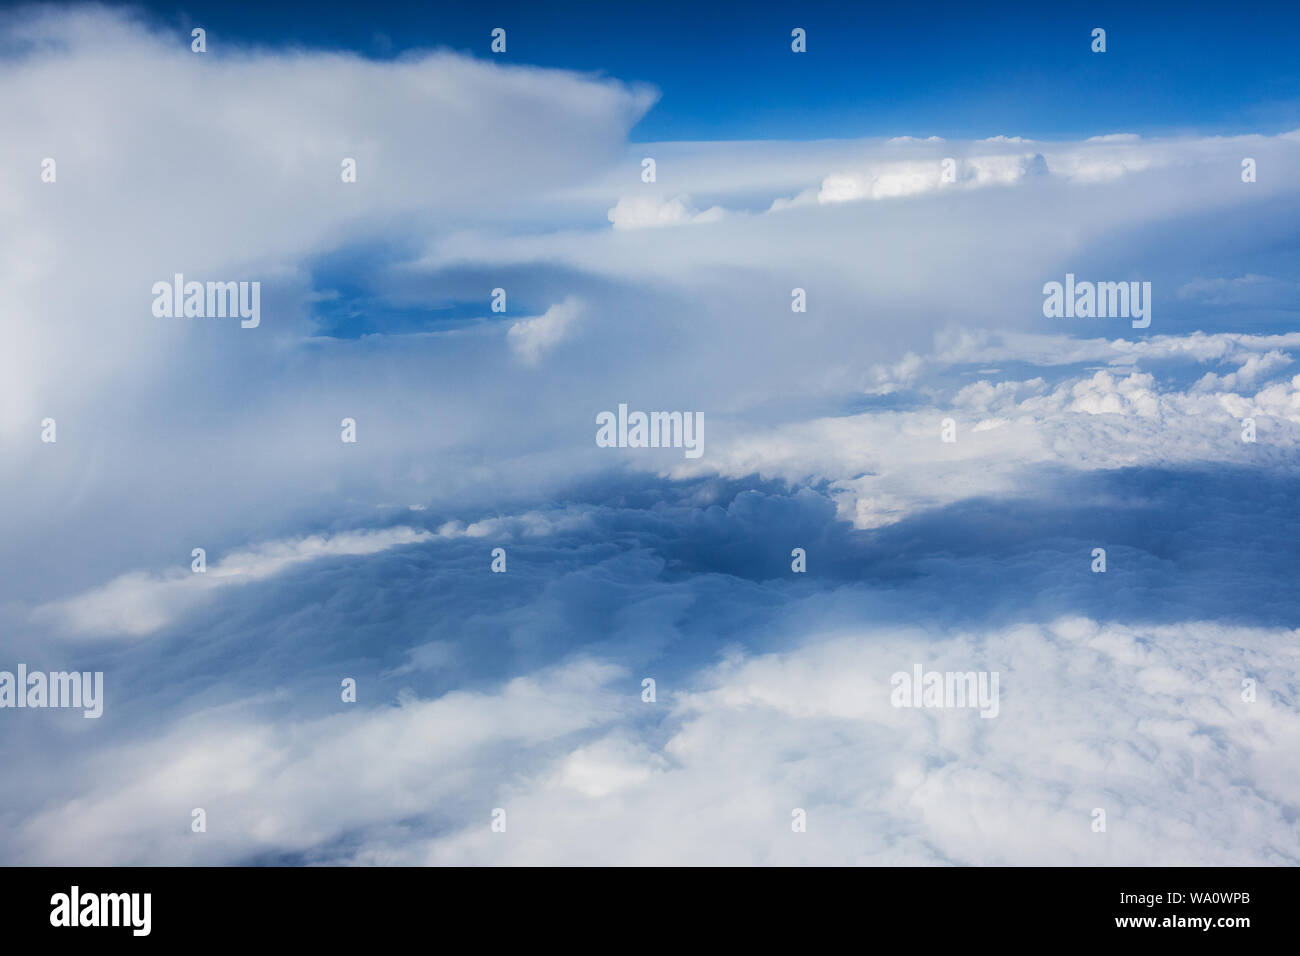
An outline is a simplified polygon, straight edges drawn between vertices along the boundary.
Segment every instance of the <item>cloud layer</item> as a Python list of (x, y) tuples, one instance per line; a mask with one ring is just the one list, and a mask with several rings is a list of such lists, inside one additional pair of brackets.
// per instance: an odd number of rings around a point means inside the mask
[[(32, 710), (0, 712), (0, 752), (25, 773), (0, 780), (0, 860), (14, 863), (1297, 864), (1296, 514), (1300, 403), (1297, 235), (1300, 132), (1153, 139), (1126, 132), (1079, 142), (918, 138), (822, 142), (629, 143), (656, 91), (609, 78), (487, 62), (440, 50), (378, 63), (345, 53), (231, 47), (192, 55), (187, 38), (122, 12), (85, 7), (12, 11), (0, 19), (1, 286), (9, 334), (0, 358), (2, 668), (104, 670), (104, 718)], [(152, 316), (150, 286), (180, 273), (197, 280), (262, 281), (262, 324)], [(620, 405), (704, 414), (705, 452), (596, 447), (594, 415)], [(1042, 287), (1065, 277), (1153, 283), (1153, 321), (1044, 318)], [(890, 675), (913, 668), (1000, 674), (999, 714), (892, 707)], [(206, 809), (208, 832), (190, 831), (193, 808)], [(57, 181), (41, 182), (42, 159), (57, 160)]]

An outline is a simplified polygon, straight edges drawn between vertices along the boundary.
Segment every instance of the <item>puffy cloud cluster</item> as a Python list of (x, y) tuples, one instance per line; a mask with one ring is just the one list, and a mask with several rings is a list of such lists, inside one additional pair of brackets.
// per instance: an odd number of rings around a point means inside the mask
[[(961, 864), (1188, 865), (1297, 864), (1296, 780), (1289, 763), (1300, 741), (1295, 677), (1297, 632), (1193, 623), (1130, 626), (1064, 618), (990, 632), (943, 635), (875, 628), (818, 636), (782, 653), (727, 656), (685, 688), (661, 684), (656, 704), (641, 703), (635, 674), (585, 658), (515, 679), (490, 692), (456, 692), (307, 720), (267, 721), (231, 708), (199, 713), (141, 743), (96, 756), (72, 800), (36, 811), (6, 839), (12, 860), (60, 863), (225, 863), (263, 859), (401, 864)], [(893, 707), (890, 676), (918, 664), (936, 670), (999, 672), (1000, 711), (994, 720), (970, 710)], [(202, 840), (159, 821), (183, 819), (190, 804), (203, 805), (211, 822)], [(506, 809), (507, 832), (491, 832), (491, 810)], [(807, 833), (791, 832), (793, 810), (807, 813)], [(1105, 812), (1105, 833), (1092, 829), (1097, 809)], [(1246, 679), (1256, 682), (1253, 701), (1242, 698)]]
[[(1292, 343), (1292, 336), (1192, 336), (1188, 342), (1168, 336), (1143, 343), (1022, 338), (992, 348), (974, 344), (991, 338), (975, 334), (955, 350), (950, 343), (929, 357), (913, 356), (893, 369), (877, 369), (867, 394), (892, 395), (906, 388), (913, 400), (909, 408), (890, 407), (775, 426), (721, 428), (705, 463), (676, 465), (674, 475), (716, 473), (733, 478), (751, 474), (793, 482), (826, 481), (840, 495), (841, 511), (862, 527), (879, 527), (921, 510), (983, 494), (1010, 492), (1028, 471), (1050, 465), (1080, 470), (1178, 464), (1233, 463), (1281, 470), (1293, 467), (1300, 441), (1300, 376), (1285, 375), (1294, 360), (1274, 343)], [(972, 362), (1009, 359), (1021, 364), (1037, 362), (1042, 373), (1026, 379), (961, 381), (960, 368)], [(1182, 363), (1235, 365), (1236, 372), (1208, 372), (1179, 388)], [(1257, 442), (1243, 441), (1244, 420), (1255, 420)], [(957, 441), (942, 442), (943, 422), (951, 417)], [(1077, 368), (1097, 359), (1110, 361), (1108, 369)], [(1148, 362), (1160, 373), (1140, 370)]]
[(681, 195), (666, 199), (651, 197), (623, 197), (607, 214), (615, 229), (627, 229), (717, 221), (724, 214), (722, 208), (716, 206), (702, 212), (695, 207), (688, 196)]

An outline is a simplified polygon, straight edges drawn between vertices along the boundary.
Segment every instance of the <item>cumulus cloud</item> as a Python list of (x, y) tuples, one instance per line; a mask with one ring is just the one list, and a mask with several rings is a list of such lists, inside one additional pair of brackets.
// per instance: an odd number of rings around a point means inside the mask
[(975, 187), (1013, 184), (1027, 176), (1049, 174), (1046, 162), (1041, 153), (1017, 156), (973, 157), (959, 161), (951, 159), (951, 179), (947, 178), (942, 164), (916, 162), (891, 164), (863, 173), (840, 173), (825, 178), (816, 194), (817, 202), (835, 202), (902, 197), (933, 191), (950, 184), (959, 187)]
[[(500, 842), (477, 826), (413, 847), (368, 852), (362, 859), (461, 863), (534, 863), (553, 858), (585, 863), (696, 864), (931, 864), (1142, 865), (1157, 859), (1184, 865), (1295, 864), (1295, 825), (1287, 809), (1295, 800), (1295, 784), (1282, 772), (1265, 771), (1254, 788), (1235, 783), (1239, 766), (1267, 767), (1298, 742), (1293, 686), (1281, 662), (1294, 656), (1292, 631), (1267, 632), (1196, 625), (1148, 629), (1100, 625), (1088, 619), (1064, 619), (1043, 625), (937, 641), (922, 635), (872, 633), (835, 638), (784, 654), (730, 660), (710, 673), (702, 687), (677, 699), (665, 743), (634, 748), (619, 732), (603, 739), (606, 760), (598, 762), (587, 748), (564, 759), (559, 772), (516, 787), (509, 800), (529, 826), (528, 839)], [(991, 721), (973, 712), (892, 708), (889, 676), (916, 661), (938, 670), (999, 669), (1005, 710)], [(1246, 668), (1271, 689), (1268, 704), (1245, 704), (1239, 695)], [(620, 790), (564, 787), (574, 761), (590, 776), (619, 782)], [(808, 833), (792, 836), (789, 817), (796, 806), (808, 812)], [(1107, 833), (1091, 832), (1092, 812), (1106, 810)]]
[[(670, 689), (649, 719), (632, 719), (640, 703), (625, 670), (584, 660), (514, 680), (492, 693), (457, 693), (284, 726), (223, 712), (218, 723), (203, 714), (140, 745), (102, 755), (74, 800), (40, 810), (8, 838), (17, 859), (50, 862), (230, 863), (272, 854), (370, 863), (439, 864), (1068, 864), (1295, 865), (1297, 832), (1288, 809), (1300, 795), (1285, 762), (1300, 742), (1294, 683), (1296, 632), (1198, 623), (1143, 627), (1066, 618), (996, 631), (947, 635), (874, 629), (811, 638), (796, 649), (754, 656), (733, 653), (685, 687)], [(893, 707), (891, 675), (918, 665), (937, 671), (998, 671), (1000, 708), (992, 720), (973, 710)], [(203, 803), (213, 823), (202, 841), (160, 821), (182, 816), (192, 803)], [(329, 849), (347, 833), (366, 835), (360, 849)], [(507, 810), (506, 834), (488, 829), (493, 807)], [(807, 834), (790, 833), (794, 808), (807, 811)], [(1257, 681), (1257, 700), (1243, 701), (1242, 679)], [(1091, 831), (1096, 808), (1106, 811), (1106, 833)], [(511, 774), (494, 765), (508, 755)], [(400, 822), (423, 821), (414, 834)]]
[[(1014, 337), (992, 348), (980, 344), (990, 337), (970, 335), (955, 347), (949, 338), (933, 356), (912, 355), (893, 369), (877, 368), (863, 386), (867, 395), (892, 395), (905, 386), (913, 391), (912, 407), (892, 407), (756, 428), (736, 422), (715, 430), (707, 459), (675, 465), (673, 475), (718, 474), (732, 478), (753, 474), (794, 482), (827, 481), (837, 494), (842, 514), (864, 529), (892, 524), (912, 513), (981, 494), (1005, 493), (1019, 485), (1027, 471), (1049, 465), (1085, 470), (1176, 463), (1245, 463), (1279, 469), (1291, 468), (1300, 442), (1300, 376), (1279, 376), (1293, 363), (1290, 354), (1270, 346), (1300, 344), (1295, 336), (1158, 337), (1140, 342)], [(995, 359), (1040, 363), (1040, 369), (1075, 366), (1064, 375), (993, 381), (983, 378), (953, 387), (952, 365)], [(1237, 368), (1224, 374), (1209, 372), (1181, 386), (1169, 363), (1224, 363)], [(1268, 435), (1259, 445), (1242, 442), (1242, 421), (1253, 416)], [(941, 442), (942, 421), (951, 416), (958, 436), (952, 444)], [(1087, 368), (1085, 362), (1109, 360), (1111, 368)], [(1160, 370), (1160, 377), (1138, 367), (1147, 361)]]
[(513, 323), (508, 332), (507, 341), (515, 354), (525, 365), (536, 366), (544, 356), (564, 339), (581, 313), (581, 303), (571, 298), (548, 309), (543, 315)]
[(716, 206), (704, 211), (698, 210), (692, 203), (689, 196), (679, 195), (666, 199), (651, 197), (622, 197), (608, 213), (608, 218), (615, 229), (630, 229), (717, 221), (724, 213), (721, 207)]
[[(4, 562), (16, 593), (52, 598), (57, 587), (103, 574), (103, 541), (154, 562), (199, 538), (233, 546), (333, 520), (341, 496), (355, 516), (380, 501), (428, 499), (422, 478), (353, 497), (354, 490), (420, 466), (392, 461), (381, 448), (406, 448), (422, 460), (452, 461), (437, 445), (457, 442), (454, 406), (484, 409), (467, 377), (486, 382), (498, 373), (489, 337), (442, 342), (352, 343), (315, 339), (317, 309), (340, 298), (327, 282), (314, 287), (316, 257), (446, 229), (443, 222), (475, 216), (478, 222), (543, 216), (550, 194), (589, 178), (620, 156), (628, 130), (655, 99), (652, 90), (565, 72), (487, 62), (435, 50), (384, 63), (336, 52), (249, 49), (223, 42), (202, 59), (190, 53), (188, 37), (106, 8), (30, 8), (6, 13), (1, 23), (0, 97), (7, 131), (0, 155), (7, 168), (30, 168), (36, 143), (59, 163), (56, 183), (10, 176), (0, 188), (8, 228), (0, 239), (0, 286), (14, 325), (0, 362), (0, 434), (11, 451), (0, 464), (5, 483), (31, 497), (30, 509), (5, 509), (2, 531), (29, 559)], [(219, 320), (159, 319), (151, 314), (151, 285), (180, 273), (193, 280), (261, 280), (263, 322), (253, 331)], [(534, 362), (569, 329), (573, 307), (562, 305), (512, 334), (507, 355)], [(359, 421), (359, 453), (348, 466), (338, 459), (338, 422), (346, 416)], [(83, 546), (58, 555), (36, 543), (51, 538), (50, 520), (64, 524)], [(382, 383), (401, 361), (425, 365), (424, 385)], [(58, 421), (58, 445), (30, 440), (46, 417)], [(357, 161), (356, 183), (340, 181), (345, 157)], [(391, 417), (392, 408), (438, 410)], [(482, 423), (466, 411), (465, 436)], [(145, 528), (176, 528), (166, 541)], [(38, 107), (20, 90), (42, 90)], [(94, 136), (68, 136), (68, 129), (94, 130)], [(336, 470), (358, 468), (355, 483)]]
[[(466, 788), (498, 759), (521, 761), (521, 751), (536, 746), (540, 758), (571, 734), (615, 717), (621, 703), (607, 685), (619, 671), (607, 663), (574, 662), (565, 667), (516, 679), (492, 693), (458, 692), (431, 701), (406, 698), (398, 705), (277, 726), (251, 719), (234, 707), (199, 715), (160, 736), (96, 760), (86, 813), (71, 804), (36, 813), (11, 841), (21, 858), (71, 861), (84, 865), (167, 859), (190, 864), (249, 858), (258, 853), (304, 852), (340, 836), (345, 830), (429, 812), (432, 808), (473, 805)], [(209, 816), (211, 841), (193, 841), (185, 828), (152, 825), (181, 813), (188, 818), (190, 806), (202, 806)]]
[[(180, 36), (151, 29), (126, 14), (101, 8), (28, 10), (9, 13), (1, 26), (9, 45), (28, 51), (0, 64), (0, 87), (7, 105), (4, 159), (16, 168), (30, 166), (29, 143), (56, 143), (60, 175), (56, 185), (8, 179), (2, 201), (14, 232), (28, 239), (6, 244), (2, 278), (21, 336), (7, 351), (3, 428), (10, 439), (34, 410), (30, 403), (60, 377), (116, 376), (142, 371), (178, 342), (178, 329), (163, 331), (149, 312), (149, 284), (176, 272), (269, 280), (354, 233), (373, 235), (396, 216), (478, 213), (485, 216), (517, 207), (601, 169), (654, 97), (649, 91), (561, 72), (495, 65), (439, 51), (384, 64), (338, 53), (278, 54), (268, 50), (225, 49), (197, 59)], [(55, 351), (42, 329), (67, 327), (85, 313), (101, 317), (98, 323), (81, 323), (81, 348)], [(76, 139), (60, 132), (108, 116), (102, 135)], [(277, 308), (264, 329), (271, 336), (292, 328), (290, 317)], [(339, 178), (343, 158), (357, 160), (358, 180), (346, 188)], [(27, 107), (19, 89), (41, 89), (40, 108)], [(105, 248), (99, 238), (110, 233), (120, 240)]]

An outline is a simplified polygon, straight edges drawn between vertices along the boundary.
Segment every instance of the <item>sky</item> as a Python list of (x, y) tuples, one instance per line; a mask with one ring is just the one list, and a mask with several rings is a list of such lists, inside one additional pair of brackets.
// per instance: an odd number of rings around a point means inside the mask
[[(1300, 105), (1294, 9), (1180, 13), (1091, 5), (1021, 14), (811, 7), (355, 6), (226, 3), (9, 7), (0, 18), (0, 290), (6, 347), (0, 354), (0, 756), (20, 773), (0, 775), (0, 862), (12, 864), (671, 865), (1295, 865), (1300, 857), (1297, 562), (1300, 426)], [(103, 673), (102, 709), (4, 707), (4, 672)], [(257, 319), (160, 313), (157, 296), (180, 273), (185, 281), (259, 283)], [(625, 408), (698, 420), (695, 449), (602, 441), (600, 418)], [(983, 708), (897, 693), (916, 670), (997, 680)], [(1078, 281), (1129, 292), (1122, 315), (1052, 314), (1049, 289)]]
[[(631, 129), (631, 141), (799, 139), (910, 135), (980, 138), (1013, 130), (1024, 137), (1083, 137), (1123, 131), (1247, 134), (1265, 123), (1290, 130), (1300, 124), (1300, 69), (1293, 56), (1300, 15), (1292, 4), (1270, 3), (1232, 7), (1207, 3), (1008, 3), (991, 13), (968, 4), (941, 3), (918, 10), (906, 5), (745, 2), (703, 4), (674, 0), (646, 5), (579, 2), (466, 4), (395, 2), (380, 4), (223, 2), (142, 4), (158, 22), (187, 31), (198, 24), (242, 43), (349, 51), (386, 60), (438, 46), (483, 57), (495, 27), (508, 29), (504, 62), (574, 70), (655, 86), (660, 102)], [(808, 57), (789, 57), (789, 33), (797, 25), (808, 31)], [(1092, 56), (1089, 35), (1096, 26), (1109, 30), (1105, 60)]]

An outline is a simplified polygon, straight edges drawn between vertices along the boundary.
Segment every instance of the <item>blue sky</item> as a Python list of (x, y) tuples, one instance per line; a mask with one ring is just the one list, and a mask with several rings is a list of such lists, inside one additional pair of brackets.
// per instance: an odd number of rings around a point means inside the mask
[[(967, 4), (941, 4), (924, 7), (818, 3), (734, 3), (707, 5), (674, 0), (647, 6), (595, 3), (461, 5), (237, 2), (143, 5), (163, 22), (181, 26), (199, 25), (242, 42), (348, 50), (381, 59), (428, 47), (445, 47), (485, 57), (492, 28), (507, 28), (510, 62), (595, 72), (656, 85), (663, 99), (632, 131), (633, 140), (806, 139), (896, 135), (1082, 137), (1107, 133), (1193, 130), (1229, 134), (1251, 131), (1264, 124), (1293, 129), (1300, 120), (1300, 69), (1293, 51), (1300, 15), (1293, 4), (1121, 3), (1007, 4), (994, 15)], [(809, 31), (808, 55), (791, 56), (789, 35), (795, 25)], [(1104, 58), (1090, 53), (1091, 30), (1105, 27), (1109, 45)]]
[[(105, 713), (0, 708), (0, 756), (25, 773), (0, 778), (0, 862), (29, 863), (1295, 865), (1300, 834), (1296, 465), (1300, 450), (1300, 125), (1294, 11), (1039, 10), (1032, 16), (757, 8), (462, 8), (226, 5), (20, 8), (0, 16), (1, 281), (8, 346), (1, 354), (0, 666), (104, 672)], [(890, 677), (913, 668), (1001, 676), (998, 714), (896, 706)], [(260, 282), (260, 321), (155, 314), (151, 288), (180, 272), (193, 281)], [(703, 416), (702, 451), (602, 446), (596, 416), (622, 406)], [(1048, 317), (1045, 287), (1066, 278), (1144, 288), (1150, 316)], [(486, 52), (492, 27), (509, 30), (506, 56)], [(809, 53), (789, 52), (791, 27), (808, 29)], [(1108, 52), (1088, 51), (1092, 26), (1108, 29)], [(208, 53), (190, 52), (193, 25), (207, 28)]]

